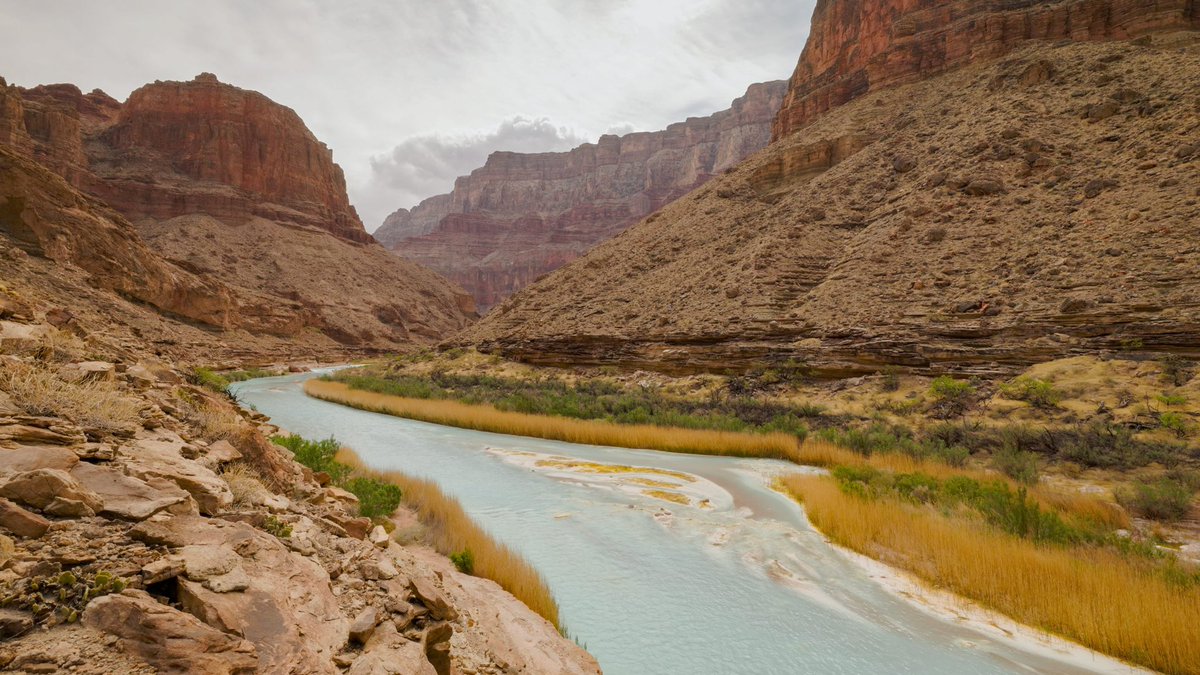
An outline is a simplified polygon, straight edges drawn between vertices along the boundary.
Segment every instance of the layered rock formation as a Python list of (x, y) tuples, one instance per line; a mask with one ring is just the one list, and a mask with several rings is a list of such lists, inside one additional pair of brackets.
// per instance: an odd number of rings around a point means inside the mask
[[(814, 119), (781, 114), (785, 130), (807, 119), (803, 132), (788, 135), (738, 167), (500, 305), (457, 340), (531, 361), (552, 364), (611, 364), (676, 371), (737, 370), (795, 359), (830, 377), (871, 372), (891, 363), (922, 372), (1007, 373), (1023, 365), (1096, 350), (1168, 351), (1200, 357), (1200, 316), (1197, 237), (1200, 218), (1200, 49), (1197, 32), (1153, 33), (1132, 41), (1027, 44), (997, 60), (981, 62), (910, 85), (870, 90)], [(833, 3), (818, 13), (806, 59), (815, 59), (838, 29), (823, 25)], [(998, 3), (942, 2), (943, 11), (955, 15)], [(1126, 16), (1121, 26), (1142, 25), (1117, 2), (1106, 16)], [(810, 87), (793, 81), (789, 102), (795, 104)], [(912, 33), (911, 23), (883, 29), (885, 33)], [(1003, 12), (988, 21), (1007, 26)], [(1078, 3), (1037, 3), (1048, 8)]]
[(457, 180), (452, 193), (429, 198), (410, 211), (402, 209), (391, 215), (374, 235), (404, 258), (429, 266), (469, 290), (482, 312), (546, 273), (574, 260), (592, 247), (700, 185), (765, 146), (784, 91), (783, 81), (752, 85), (728, 110), (674, 124), (662, 131), (602, 136), (597, 144), (585, 144), (568, 152), (532, 154), (494, 152), (483, 167)]
[[(59, 239), (27, 250), (94, 271), (104, 264), (111, 270), (96, 275), (97, 283), (150, 303), (165, 311), (224, 329), (240, 328), (281, 337), (323, 335), (323, 341), (357, 349), (390, 350), (415, 342), (428, 342), (465, 326), (474, 312), (469, 296), (433, 273), (387, 254), (365, 231), (347, 197), (343, 175), (326, 146), (315, 139), (295, 113), (257, 93), (223, 84), (205, 73), (190, 82), (156, 82), (135, 91), (124, 105), (97, 91), (86, 95), (72, 85), (50, 85), (27, 89), (0, 85), (0, 144), (8, 148), (4, 199), (20, 216), (6, 219), (5, 230), (19, 241), (39, 216), (45, 240), (52, 225)], [(17, 180), (16, 157), (32, 159), (70, 183), (44, 189), (29, 180)], [(136, 224), (150, 247), (182, 267), (165, 266), (105, 203)], [(213, 298), (202, 300), (180, 286), (195, 285), (203, 277)], [(97, 241), (105, 233), (119, 232), (123, 245)], [(47, 220), (47, 198), (66, 217)], [(82, 200), (98, 215), (87, 217), (72, 205)], [(123, 223), (101, 226), (84, 223), (90, 218)], [(205, 245), (176, 245), (181, 239), (200, 239)], [(34, 198), (42, 200), (41, 212), (29, 209)]]
[(775, 139), (795, 132), (825, 112), (870, 91), (916, 81), (978, 61), (995, 59), (1032, 40), (1121, 40), (1149, 32), (1200, 27), (1200, 6), (1189, 0), (1019, 0), (961, 1), (957, 0), (819, 0), (814, 13), (809, 39), (789, 84), (787, 95), (773, 129)]

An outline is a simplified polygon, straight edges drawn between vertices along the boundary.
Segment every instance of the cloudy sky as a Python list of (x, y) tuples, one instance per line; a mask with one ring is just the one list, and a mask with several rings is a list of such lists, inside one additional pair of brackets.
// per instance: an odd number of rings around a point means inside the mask
[(802, 49), (815, 0), (113, 0), (0, 0), (0, 75), (21, 86), (68, 81), (87, 91), (98, 87), (122, 101), (134, 88), (152, 80), (186, 80), (203, 71), (215, 72), (222, 81), (257, 90), (296, 110), (320, 139), (330, 145), (348, 177), (351, 198), (371, 231), (393, 210), (449, 190), (454, 178), (480, 165), (491, 150), (562, 151), (607, 132), (659, 129), (674, 121), (723, 109), (752, 82), (788, 77)]

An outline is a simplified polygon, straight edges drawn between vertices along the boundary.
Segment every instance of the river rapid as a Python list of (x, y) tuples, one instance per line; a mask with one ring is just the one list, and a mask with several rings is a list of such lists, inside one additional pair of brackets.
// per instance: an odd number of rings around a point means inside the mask
[(571, 444), (452, 428), (356, 410), (304, 396), (301, 386), (311, 374), (246, 381), (233, 386), (240, 400), (267, 415), (284, 430), (311, 438), (337, 437), (371, 467), (432, 479), (498, 540), (520, 552), (546, 577), (570, 635), (586, 646), (609, 675), (776, 673), (1092, 673), (1087, 662), (1059, 660), (931, 614), (884, 588), (809, 525), (799, 504), (769, 488), (771, 476), (798, 468), (778, 461), (700, 456)]

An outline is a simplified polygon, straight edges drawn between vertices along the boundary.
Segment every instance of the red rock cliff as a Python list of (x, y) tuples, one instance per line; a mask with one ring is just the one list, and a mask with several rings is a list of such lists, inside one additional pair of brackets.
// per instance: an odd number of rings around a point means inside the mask
[[(204, 74), (189, 82), (154, 82), (135, 91), (121, 108), (116, 121), (99, 136), (95, 167), (100, 179), (94, 190), (133, 220), (141, 217), (166, 218), (185, 212), (202, 212), (221, 218), (255, 215), (319, 227), (347, 240), (370, 241), (348, 199), (343, 173), (326, 145), (317, 140), (294, 111), (259, 94), (218, 82), (215, 76)], [(144, 188), (149, 178), (153, 188)]]
[(926, 78), (963, 65), (999, 56), (1030, 40), (1091, 40), (1124, 39), (1147, 32), (1200, 27), (1200, 4), (1192, 0), (818, 0), (812, 21), (810, 34), (773, 129), (773, 137), (777, 139), (796, 131), (823, 113), (872, 90)]
[(496, 151), (481, 168), (457, 180), (452, 193), (429, 198), (410, 211), (401, 209), (388, 218), (375, 236), (402, 256), (435, 269), (470, 291), (483, 311), (542, 276), (565, 264), (649, 214), (664, 206), (765, 146), (786, 86), (782, 81), (752, 85), (728, 110), (674, 124), (662, 131), (602, 136), (597, 144), (584, 144), (568, 152), (529, 154)]

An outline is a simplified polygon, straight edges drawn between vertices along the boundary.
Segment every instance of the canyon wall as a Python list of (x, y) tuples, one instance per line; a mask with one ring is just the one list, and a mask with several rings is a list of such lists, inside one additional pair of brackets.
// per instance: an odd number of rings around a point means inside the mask
[[(119, 233), (125, 244), (101, 247), (105, 255), (122, 258), (116, 272), (98, 276), (96, 282), (149, 302), (165, 311), (225, 329), (239, 328), (286, 337), (320, 337), (342, 347), (391, 350), (408, 343), (433, 341), (465, 326), (475, 313), (469, 296), (436, 274), (389, 254), (367, 234), (347, 197), (344, 177), (329, 148), (315, 138), (294, 111), (259, 94), (219, 82), (215, 76), (203, 74), (188, 82), (157, 82), (141, 87), (122, 104), (98, 90), (86, 95), (69, 83), (25, 88), (0, 83), (0, 144), (9, 152), (3, 198), (15, 214), (3, 223), (8, 234), (30, 238), (27, 221), (36, 216), (59, 229), (55, 236), (43, 226), (39, 236), (59, 243), (41, 243), (30, 251), (89, 268), (88, 247), (104, 232)], [(84, 196), (105, 224), (91, 228), (79, 217), (46, 221), (45, 211), (29, 209), (36, 198), (65, 215)], [(64, 186), (42, 189), (46, 179), (17, 180), (15, 156), (27, 159), (62, 178)], [(177, 279), (205, 279), (207, 285), (220, 284), (217, 303), (199, 301), (178, 289)], [(125, 258), (147, 260), (135, 271)], [(61, 241), (78, 241), (64, 249)]]
[[(1195, 3), (1111, 1), (1082, 27), (1051, 35), (1078, 35), (1081, 40), (1007, 42), (1004, 55), (948, 70), (947, 38), (958, 25), (1012, 26), (1015, 2), (900, 3), (899, 7), (941, 8), (919, 22), (903, 11), (888, 21), (889, 2), (821, 3), (798, 78), (814, 68), (813, 80), (793, 81), (777, 129), (781, 137), (760, 153), (517, 294), (451, 341), (546, 365), (590, 364), (684, 372), (741, 371), (803, 361), (813, 374), (843, 378), (895, 366), (922, 373), (1006, 374), (1045, 360), (1108, 351), (1200, 358), (1200, 246), (1200, 31), (1181, 29), (1195, 21)], [(1022, 27), (1037, 17), (1073, 16), (1093, 2), (1027, 2)], [(896, 35), (937, 35), (929, 59), (887, 47)], [(880, 86), (879, 64), (898, 63), (891, 86)]]
[(494, 152), (484, 166), (457, 180), (453, 192), (429, 198), (410, 211), (401, 209), (389, 217), (374, 236), (403, 257), (434, 269), (466, 288), (484, 311), (539, 277), (571, 261), (596, 245), (697, 187), (767, 145), (771, 124), (786, 88), (783, 82), (754, 84), (729, 109), (704, 118), (691, 118), (661, 131), (602, 136), (596, 144), (585, 144), (567, 152), (530, 154)]
[(815, 9), (810, 33), (774, 127), (774, 138), (780, 138), (800, 129), (825, 112), (862, 95), (881, 88), (917, 81), (976, 61), (994, 59), (1031, 40), (1069, 40), (1074, 41), (1124, 39), (1149, 32), (1200, 27), (1200, 3), (1185, 0), (820, 0)]

